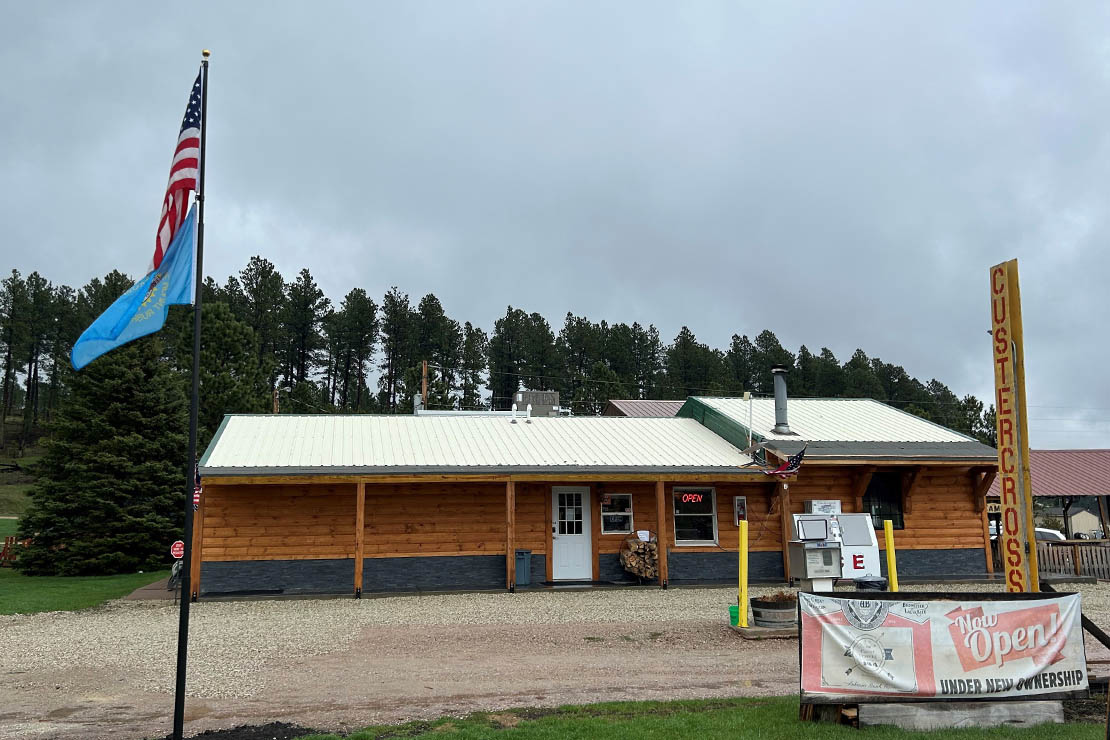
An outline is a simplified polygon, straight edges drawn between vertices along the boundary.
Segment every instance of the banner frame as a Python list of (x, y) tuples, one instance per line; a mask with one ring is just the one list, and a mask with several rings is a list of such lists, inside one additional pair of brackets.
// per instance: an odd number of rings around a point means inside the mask
[[(969, 697), (930, 697), (906, 695), (878, 694), (851, 695), (845, 694), (807, 694), (802, 691), (802, 656), (804, 652), (804, 632), (801, 619), (801, 599), (797, 601), (799, 674), (799, 699), (801, 705), (838, 705), (892, 703), (1008, 702), (1013, 701), (1053, 701), (1090, 696), (1089, 677), (1087, 689), (1026, 695)], [(963, 601), (996, 601), (1013, 602), (1051, 600), (1060, 597), (1082, 595), (1078, 592), (974, 592), (960, 593), (956, 599), (952, 592), (897, 592), (845, 591), (799, 591), (804, 594), (833, 599), (854, 599), (876, 601), (900, 601), (917, 600), (946, 601), (956, 603)], [(1079, 639), (1083, 665), (1086, 673), (1086, 650), (1085, 639)], [(1081, 638), (1086, 635), (1080, 627)]]

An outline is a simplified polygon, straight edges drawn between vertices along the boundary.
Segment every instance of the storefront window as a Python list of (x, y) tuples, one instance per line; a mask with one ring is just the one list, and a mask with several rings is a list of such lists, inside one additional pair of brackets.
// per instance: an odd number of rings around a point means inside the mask
[(627, 534), (632, 532), (633, 523), (632, 508), (632, 498), (630, 494), (602, 494), (601, 499), (601, 514), (602, 534)]
[(710, 488), (689, 489), (675, 489), (673, 495), (676, 545), (717, 545), (717, 528), (715, 498), (715, 490)]
[(904, 529), (902, 502), (902, 481), (899, 473), (891, 472), (879, 472), (873, 474), (863, 499), (863, 510), (872, 516), (874, 529), (883, 530), (883, 521), (889, 519), (894, 529)]

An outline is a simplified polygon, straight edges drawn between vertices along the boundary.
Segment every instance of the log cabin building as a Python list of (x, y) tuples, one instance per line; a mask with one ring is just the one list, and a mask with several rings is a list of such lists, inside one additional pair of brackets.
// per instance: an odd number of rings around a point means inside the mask
[[(199, 463), (204, 489), (194, 525), (192, 596), (507, 589), (565, 583), (638, 583), (620, 564), (619, 553), (623, 541), (643, 529), (659, 536), (658, 584), (731, 583), (736, 579), (739, 517), (749, 520), (751, 578), (758, 581), (785, 582), (791, 513), (801, 513), (806, 499), (839, 499), (844, 512), (870, 511), (879, 529), (883, 518), (895, 521), (900, 574), (937, 577), (979, 575), (992, 571), (984, 498), (996, 471), (995, 450), (964, 436), (873, 400), (791, 399), (787, 425), (785, 400), (690, 397), (672, 418), (471, 416), (228, 415)], [(801, 471), (783, 481), (763, 474), (808, 444)], [(750, 441), (764, 444), (755, 459), (745, 453)]]

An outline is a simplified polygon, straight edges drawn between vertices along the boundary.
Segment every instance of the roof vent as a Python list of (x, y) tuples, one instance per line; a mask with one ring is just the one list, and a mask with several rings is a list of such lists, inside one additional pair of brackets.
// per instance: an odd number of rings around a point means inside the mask
[(772, 431), (778, 434), (792, 434), (788, 424), (787, 407), (787, 394), (786, 375), (788, 371), (787, 367), (782, 365), (776, 365), (771, 368), (774, 381), (775, 419), (775, 425)]

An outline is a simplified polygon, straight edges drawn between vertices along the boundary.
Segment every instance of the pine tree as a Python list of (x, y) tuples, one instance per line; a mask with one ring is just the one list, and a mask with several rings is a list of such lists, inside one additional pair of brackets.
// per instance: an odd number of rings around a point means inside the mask
[(315, 282), (309, 270), (305, 268), (300, 271), (296, 280), (288, 285), (282, 316), (281, 328), (284, 340), (277, 352), (285, 383), (290, 385), (307, 381), (324, 362), (324, 356), (321, 351), (326, 347), (322, 331), (324, 322), (332, 311), (330, 301)]
[(31, 575), (81, 575), (122, 573), (161, 567), (168, 559), (168, 545), (183, 534), (187, 407), (183, 381), (164, 357), (161, 339), (156, 335), (138, 340), (104, 355), (73, 376), (71, 393), (60, 407), (31, 498), (30, 508), (20, 522), (20, 536), (32, 538), (32, 543), (20, 556), (16, 567)]
[[(275, 357), (281, 335), (281, 324), (285, 300), (285, 281), (272, 263), (259, 256), (254, 256), (240, 273), (238, 286), (229, 281), (227, 289), (232, 297), (232, 307), (252, 330), (256, 339), (256, 350), (259, 366), (268, 375), (271, 388), (276, 388), (278, 369)], [(234, 293), (237, 286), (241, 293), (241, 299)]]
[(796, 397), (812, 397), (817, 396), (817, 360), (806, 346), (802, 344), (797, 355), (794, 369), (789, 380), (789, 394)]
[(820, 354), (814, 361), (815, 368), (816, 396), (824, 398), (834, 398), (843, 396), (845, 382), (843, 369), (832, 351), (828, 347), (823, 347)]
[(857, 349), (853, 356), (844, 366), (845, 387), (843, 395), (850, 398), (871, 398), (877, 400), (882, 400), (886, 399), (885, 391), (880, 380), (876, 375), (869, 359), (862, 349)]
[(624, 323), (619, 323), (609, 326), (602, 321), (603, 358), (607, 366), (617, 377), (626, 392), (638, 397), (636, 366), (635, 334), (632, 327)]
[[(225, 303), (203, 303), (199, 409), (198, 422), (198, 450), (204, 451), (226, 414), (241, 413), (263, 413), (271, 407), (270, 391), (266, 377), (258, 366), (254, 352), (255, 340), (253, 333), (246, 324), (234, 318), (230, 309)], [(182, 379), (190, 378), (193, 346), (193, 324), (190, 319), (180, 327), (177, 342), (177, 363)], [(192, 310), (181, 310), (180, 314), (192, 319)]]
[(495, 321), (493, 333), (490, 337), (488, 348), (489, 385), (492, 396), (493, 409), (505, 410), (511, 407), (513, 397), (520, 386), (523, 358), (524, 335), (527, 316), (521, 309), (514, 309), (510, 304), (505, 315)]
[(596, 364), (603, 363), (604, 337), (607, 327), (591, 322), (586, 318), (575, 316), (568, 311), (564, 321), (564, 326), (556, 340), (556, 348), (561, 360), (561, 374), (564, 379), (558, 384), (564, 398), (576, 400), (583, 397)]
[(78, 324), (76, 308), (77, 296), (72, 288), (63, 285), (55, 288), (52, 298), (50, 311), (51, 319), (47, 340), (50, 351), (46, 368), (48, 391), (44, 406), (46, 422), (50, 421), (68, 384), (69, 377), (72, 372), (70, 361), (70, 354), (74, 343), (85, 327)]
[(485, 382), (483, 375), (486, 369), (489, 341), (485, 332), (472, 326), (470, 322), (465, 322), (463, 329), (463, 344), (461, 366), (461, 391), (460, 406), (464, 409), (473, 409), (486, 408), (482, 398), (481, 390)]
[(381, 409), (386, 413), (394, 413), (406, 409), (411, 410), (412, 399), (409, 390), (416, 367), (417, 338), (415, 314), (407, 294), (402, 294), (395, 285), (383, 298), (380, 315), (380, 344), (383, 357), (380, 364), (379, 393)]
[(573, 399), (573, 406), (575, 415), (600, 415), (610, 399), (628, 398), (628, 392), (623, 386), (618, 375), (603, 362), (597, 360), (590, 369), (588, 376), (578, 393)]
[(663, 347), (658, 330), (654, 325), (650, 325), (646, 330), (638, 323), (633, 323), (632, 328), (634, 354), (636, 398), (647, 399), (659, 397), (657, 389), (661, 382), (663, 371)]
[(4, 444), (6, 420), (13, 410), (17, 391), (18, 375), (24, 366), (20, 348), (25, 344), (27, 301), (26, 284), (19, 272), (13, 269), (10, 276), (0, 285), (0, 339), (3, 343), (4, 363), (4, 372), (0, 405), (0, 446)]
[(728, 393), (732, 384), (724, 353), (699, 342), (688, 327), (683, 326), (666, 353), (666, 397), (674, 399), (683, 399), (690, 396), (722, 395)]
[(751, 366), (752, 374), (752, 389), (760, 394), (767, 395), (773, 394), (773, 379), (771, 368), (778, 365), (793, 367), (795, 363), (794, 355), (783, 347), (773, 332), (765, 329), (754, 340)]
[(548, 321), (537, 312), (528, 315), (524, 323), (522, 361), (521, 368), (523, 375), (522, 381), (527, 389), (541, 391), (556, 390), (560, 379), (560, 362), (555, 343), (555, 337)]
[(440, 302), (433, 294), (429, 294), (420, 300), (415, 318), (417, 323), (417, 359), (429, 361), (429, 373), (428, 398), (424, 400), (427, 407), (442, 408), (453, 408), (461, 401), (456, 391), (459, 387), (458, 378), (462, 356), (463, 333), (459, 323), (446, 315)]
[(31, 440), (34, 428), (38, 421), (40, 402), (40, 390), (41, 360), (44, 355), (49, 355), (51, 330), (53, 322), (52, 310), (53, 296), (53, 286), (36, 272), (32, 272), (25, 281), (27, 300), (24, 325), (26, 332), (22, 349), (26, 378), (26, 388), (24, 398), (23, 423), (19, 446), (21, 453)]
[(733, 380), (743, 390), (752, 391), (755, 387), (754, 375), (755, 347), (746, 335), (742, 336), (734, 334), (726, 357)]

